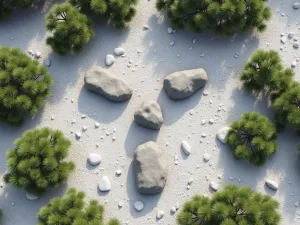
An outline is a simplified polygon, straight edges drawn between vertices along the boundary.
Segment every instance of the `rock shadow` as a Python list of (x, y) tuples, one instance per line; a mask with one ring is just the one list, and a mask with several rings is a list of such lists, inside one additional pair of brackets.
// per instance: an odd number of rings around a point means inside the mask
[(170, 99), (167, 95), (164, 89), (162, 88), (157, 99), (158, 104), (159, 103), (163, 113), (164, 118), (164, 122), (163, 125), (168, 126), (170, 126), (175, 123), (188, 111), (196, 107), (200, 102), (202, 96), (203, 90), (204, 92), (205, 87), (204, 87), (194, 93), (193, 95), (186, 99), (180, 100), (175, 101)]
[(112, 102), (101, 96), (88, 90), (83, 86), (80, 92), (78, 100), (78, 111), (82, 114), (84, 114), (88, 115), (92, 113), (93, 113), (93, 118), (95, 121), (99, 121), (102, 123), (107, 124), (112, 122), (121, 116), (124, 112), (130, 100), (129, 101), (121, 102)]
[[(130, 215), (134, 218), (136, 218), (141, 217), (150, 213), (151, 213), (156, 206), (161, 196), (161, 193), (154, 195), (143, 195), (138, 193), (136, 189), (135, 182), (133, 163), (131, 163), (129, 169), (128, 169), (126, 185), (127, 189), (127, 195), (130, 200)], [(143, 210), (139, 212), (135, 210), (134, 205), (135, 201), (139, 201), (143, 202), (144, 206)]]
[(153, 130), (142, 127), (138, 125), (134, 122), (132, 122), (130, 126), (124, 143), (126, 154), (131, 158), (133, 158), (135, 149), (141, 144), (146, 143), (144, 142), (152, 141), (156, 142), (159, 132), (158, 130)]

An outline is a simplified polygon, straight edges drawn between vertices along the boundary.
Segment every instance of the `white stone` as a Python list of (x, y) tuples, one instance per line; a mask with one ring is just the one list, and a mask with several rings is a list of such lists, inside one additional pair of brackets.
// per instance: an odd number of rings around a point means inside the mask
[(27, 192), (26, 193), (26, 199), (31, 201), (39, 199), (39, 197)]
[(170, 212), (173, 214), (177, 211), (175, 206), (173, 206), (172, 208), (171, 206)]
[(212, 190), (217, 191), (218, 191), (219, 187), (219, 184), (215, 183), (217, 182), (211, 181), (210, 186)]
[(192, 178), (190, 178), (187, 183), (189, 184), (189, 185), (193, 183), (194, 179)]
[(191, 148), (188, 142), (184, 140), (183, 140), (181, 144), (181, 147), (183, 151), (186, 155), (189, 155), (191, 152)]
[(81, 138), (82, 135), (81, 132), (76, 132), (75, 135), (76, 138)]
[(211, 157), (210, 154), (206, 153), (203, 155), (203, 159), (206, 163), (207, 162), (209, 161)]
[(54, 120), (55, 118), (55, 116), (53, 115), (51, 115), (51, 120)]
[(107, 192), (111, 190), (111, 183), (108, 177), (107, 176), (103, 176), (101, 180), (98, 184), (98, 189), (102, 192)]
[(28, 50), (28, 52), (27, 50), (28, 54), (32, 56), (33, 54), (34, 56), (34, 54), (33, 50)]
[(289, 32), (288, 34), (288, 38), (290, 38), (290, 39), (294, 37), (295, 33), (293, 32)]
[(280, 40), (284, 45), (285, 43), (287, 40), (288, 39), (284, 36), (283, 37), (282, 36)]
[(230, 127), (224, 127), (220, 129), (219, 129), (217, 133), (217, 137), (222, 143), (226, 143), (228, 133), (230, 129)]
[(84, 131), (86, 131), (88, 127), (87, 126), (83, 126), (82, 129)]
[(99, 154), (95, 153), (90, 153), (88, 157), (88, 161), (91, 165), (95, 166), (100, 164), (102, 160), (102, 158)]
[(116, 175), (120, 176), (122, 173), (122, 171), (120, 170), (116, 170)]
[(119, 201), (118, 203), (118, 207), (121, 208), (122, 208), (124, 204), (123, 201)]
[(149, 30), (149, 26), (147, 25), (143, 25), (143, 29), (145, 30)]
[(173, 41), (169, 43), (170, 46), (174, 46), (175, 42)]
[(134, 206), (135, 210), (140, 211), (142, 211), (144, 207), (144, 206), (143, 202), (140, 201), (136, 201), (134, 204)]
[(86, 117), (85, 113), (84, 115), (83, 113), (81, 116), (82, 119), (85, 119)]
[(169, 34), (171, 34), (173, 32), (173, 28), (169, 27), (168, 26), (168, 30), (167, 28)]
[(41, 59), (41, 53), (40, 52), (36, 52), (35, 54), (35, 58), (39, 59), (40, 57)]
[(114, 54), (118, 56), (120, 56), (124, 54), (125, 53), (124, 49), (119, 47), (120, 48), (115, 48), (114, 50)]
[(270, 188), (276, 191), (278, 188), (278, 183), (272, 180), (269, 179), (265, 181), (265, 184)]
[(177, 202), (175, 205), (176, 210), (178, 210), (180, 208), (180, 204)]
[(296, 67), (297, 63), (298, 62), (294, 60), (291, 64), (291, 67), (294, 68)]
[(95, 128), (98, 128), (100, 125), (98, 122), (95, 122)]
[(295, 2), (293, 5), (294, 10), (295, 9), (299, 9), (300, 7), (300, 3), (299, 2)]
[(213, 124), (215, 121), (212, 119), (210, 119), (209, 122), (211, 124)]
[(44, 59), (44, 64), (45, 66), (50, 67), (51, 65), (51, 60), (47, 59), (45, 61)]
[(195, 44), (197, 40), (195, 39), (193, 39), (193, 44)]
[(109, 54), (107, 55), (106, 56), (105, 63), (107, 66), (111, 66), (115, 61), (115, 59), (113, 55)]
[(160, 210), (158, 210), (156, 216), (156, 217), (158, 220), (162, 218), (163, 216), (164, 218), (164, 211)]

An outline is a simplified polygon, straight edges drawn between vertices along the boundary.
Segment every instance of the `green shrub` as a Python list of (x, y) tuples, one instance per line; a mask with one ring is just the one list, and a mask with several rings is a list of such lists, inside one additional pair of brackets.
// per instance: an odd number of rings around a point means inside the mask
[[(38, 214), (39, 225), (52, 225), (56, 224), (67, 225), (103, 225), (104, 223), (103, 221), (104, 207), (95, 200), (90, 201), (88, 206), (85, 206), (84, 198), (85, 196), (84, 192), (79, 192), (73, 188), (68, 190), (67, 194), (64, 197), (60, 198), (57, 197), (50, 200), (49, 204), (41, 208)], [(111, 219), (107, 225), (120, 225), (120, 222), (116, 219)]]
[(19, 49), (16, 48), (0, 47), (0, 120), (12, 125), (21, 125), (23, 122), (26, 114), (33, 116), (44, 106), (45, 98), (51, 94), (49, 89), (52, 83), (52, 79), (45, 66), (39, 64), (38, 61), (34, 60), (29, 57)]
[(3, 215), (3, 212), (1, 208), (0, 209), (0, 221), (1, 223), (1, 219)]
[(271, 18), (271, 10), (266, 5), (267, 0), (250, 0), (246, 1), (242, 0), (223, 0), (225, 1), (213, 0), (157, 0), (156, 6), (159, 11), (166, 11), (173, 27), (177, 29), (187, 29), (193, 32), (200, 32), (205, 29), (211, 29), (215, 34), (231, 36), (240, 31), (248, 31), (253, 28), (256, 28), (260, 31), (265, 30), (266, 26), (265, 22)]
[(288, 88), (274, 101), (272, 106), (273, 106), (276, 111), (275, 110), (276, 120), (277, 126), (282, 129), (286, 127), (287, 126), (300, 130), (300, 84), (296, 82), (292, 82), (294, 83)]
[(27, 9), (36, 5), (39, 0), (0, 0), (0, 20), (4, 19), (11, 14), (13, 10), (18, 8)]
[(137, 4), (138, 0), (68, 0), (72, 5), (78, 8), (84, 13), (89, 14), (93, 13), (99, 17), (106, 20), (114, 26), (121, 29), (123, 28), (132, 20), (136, 13), (135, 5)]
[(47, 38), (46, 43), (52, 48), (54, 52), (61, 55), (65, 55), (71, 52), (78, 53), (82, 51), (85, 44), (87, 44), (92, 37), (94, 36), (94, 32), (91, 28), (92, 23), (85, 15), (81, 14), (79, 10), (73, 7), (68, 3), (61, 4), (55, 4), (48, 14), (46, 16), (46, 29), (53, 34)]
[(260, 92), (264, 90), (277, 95), (277, 94), (282, 92), (287, 89), (287, 87), (291, 84), (294, 73), (291, 69), (284, 69), (282, 63), (281, 59), (278, 52), (272, 50), (268, 51), (261, 50), (257, 50), (252, 56), (248, 63), (245, 65), (243, 73), (240, 75), (240, 79), (245, 87), (250, 90), (256, 92)]
[(239, 121), (235, 121), (231, 124), (229, 134), (228, 132), (227, 144), (234, 150), (233, 154), (236, 159), (244, 159), (249, 161), (255, 165), (260, 166), (264, 164), (268, 156), (272, 155), (278, 150), (278, 145), (276, 139), (275, 126), (268, 119), (268, 118), (255, 112), (248, 112), (243, 114), (241, 119)]
[(182, 210), (177, 218), (177, 224), (180, 225), (252, 225), (256, 224), (265, 225), (279, 225), (281, 217), (278, 211), (279, 203), (271, 198), (271, 196), (255, 192), (246, 187), (240, 187), (230, 184), (225, 187), (224, 190), (214, 193), (211, 199), (210, 198), (198, 195), (194, 196), (192, 200), (185, 203)]
[(72, 162), (68, 162), (64, 161), (68, 154), (71, 143), (60, 131), (47, 128), (42, 128), (40, 129), (34, 129), (26, 132), (14, 142), (16, 146), (14, 149), (8, 151), (7, 156), (8, 172), (4, 178), (6, 183), (10, 183), (17, 188), (24, 188), (29, 193), (31, 193), (37, 196), (41, 196), (48, 188), (56, 186), (67, 180), (69, 173), (74, 170), (75, 166)]

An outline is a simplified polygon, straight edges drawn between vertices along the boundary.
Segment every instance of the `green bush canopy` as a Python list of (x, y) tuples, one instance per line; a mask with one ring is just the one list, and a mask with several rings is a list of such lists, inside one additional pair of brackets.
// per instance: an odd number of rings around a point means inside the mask
[(18, 8), (27, 9), (35, 5), (36, 5), (39, 0), (0, 0), (0, 21), (10, 15), (14, 9)]
[[(84, 197), (85, 199), (85, 192), (78, 192), (75, 188), (70, 188), (64, 197), (60, 198), (58, 197), (51, 199), (49, 203), (45, 206), (41, 208), (38, 214), (39, 225), (53, 225), (57, 224), (64, 225), (104, 225), (103, 218), (104, 220), (104, 207), (95, 200), (89, 202), (88, 206), (85, 206)], [(107, 225), (120, 225), (120, 222), (116, 219), (111, 219)]]
[(39, 129), (35, 129), (27, 131), (13, 143), (16, 145), (14, 149), (8, 151), (7, 156), (8, 172), (4, 178), (5, 182), (10, 183), (17, 188), (24, 188), (29, 193), (31, 193), (37, 196), (41, 196), (48, 188), (56, 186), (67, 180), (69, 173), (74, 170), (75, 166), (72, 162), (68, 162), (64, 161), (68, 154), (71, 143), (60, 131), (47, 128), (43, 128)]
[(291, 69), (284, 69), (282, 63), (281, 59), (278, 52), (272, 50), (268, 51), (261, 50), (257, 50), (252, 56), (248, 63), (245, 65), (244, 70), (240, 76), (240, 79), (243, 83), (246, 88), (254, 92), (260, 92), (264, 90), (274, 94), (280, 93), (287, 89), (287, 87), (291, 84), (294, 73)]
[(0, 209), (0, 221), (1, 223), (1, 219), (3, 215), (3, 212), (1, 208)]
[(89, 14), (93, 13), (99, 17), (106, 20), (114, 26), (121, 29), (123, 28), (132, 20), (136, 13), (135, 5), (137, 4), (138, 0), (68, 0), (72, 5), (79, 9), (84, 13)]
[(0, 47), (0, 120), (12, 125), (20, 125), (23, 123), (25, 114), (33, 116), (44, 106), (45, 98), (51, 94), (49, 89), (52, 83), (52, 79), (45, 66), (39, 64), (36, 60), (32, 59), (20, 50), (16, 48)]
[(272, 155), (277, 151), (278, 147), (276, 136), (276, 130), (274, 124), (268, 120), (268, 118), (255, 112), (248, 112), (243, 114), (241, 119), (239, 121), (235, 121), (231, 124), (229, 134), (228, 132), (227, 144), (234, 150), (233, 154), (236, 159), (244, 159), (249, 161), (255, 165), (260, 166), (264, 164), (268, 156)]
[(85, 14), (81, 14), (79, 10), (75, 8), (69, 3), (64, 3), (62, 4), (55, 4), (48, 14), (46, 16), (46, 29), (53, 34), (47, 38), (46, 43), (52, 48), (54, 52), (61, 55), (65, 55), (71, 52), (78, 53), (82, 51), (85, 44), (87, 44), (92, 37), (94, 36), (94, 32), (91, 28), (92, 23)]
[(185, 203), (182, 210), (177, 218), (177, 224), (180, 225), (255, 225), (279, 225), (280, 221), (280, 216), (278, 212), (279, 203), (271, 198), (271, 196), (257, 193), (246, 187), (239, 187), (235, 185), (227, 185), (224, 190), (214, 193), (211, 199), (207, 197), (195, 195), (192, 200)]
[(220, 35), (232, 36), (239, 31), (248, 31), (253, 28), (256, 28), (260, 31), (265, 30), (266, 26), (265, 22), (271, 18), (271, 10), (266, 5), (267, 0), (221, 0), (157, 0), (156, 6), (159, 11), (166, 11), (172, 25), (175, 29), (182, 29), (186, 28), (193, 32), (200, 32), (205, 29), (211, 29), (215, 34)]

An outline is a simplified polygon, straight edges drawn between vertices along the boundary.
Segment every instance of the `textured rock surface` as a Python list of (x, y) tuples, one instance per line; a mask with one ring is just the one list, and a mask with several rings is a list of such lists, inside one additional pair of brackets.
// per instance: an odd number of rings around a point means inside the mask
[(160, 129), (161, 126), (163, 122), (163, 117), (160, 106), (159, 105), (157, 102), (153, 101), (150, 100), (143, 103), (135, 113), (134, 116), (134, 121), (138, 124), (146, 128), (155, 129)]
[(166, 183), (168, 171), (167, 173), (167, 162), (164, 153), (155, 142), (150, 141), (143, 144), (137, 147), (135, 151), (133, 164), (136, 187), (139, 193), (144, 194), (154, 194), (162, 192)]
[(165, 78), (164, 83), (164, 88), (166, 92), (170, 99), (177, 100), (179, 100), (184, 99), (189, 97), (193, 94), (199, 89), (203, 87), (206, 83), (208, 79), (208, 77), (205, 70), (201, 68), (198, 69), (188, 70), (176, 72), (169, 75)]
[(102, 68), (101, 67), (93, 66), (91, 69), (86, 72), (84, 80), (85, 81), (85, 85), (89, 90), (99, 94), (105, 97), (109, 100), (116, 102), (126, 101), (126, 100), (130, 99), (132, 95), (132, 91), (131, 89), (125, 81), (115, 76), (114, 76)]

